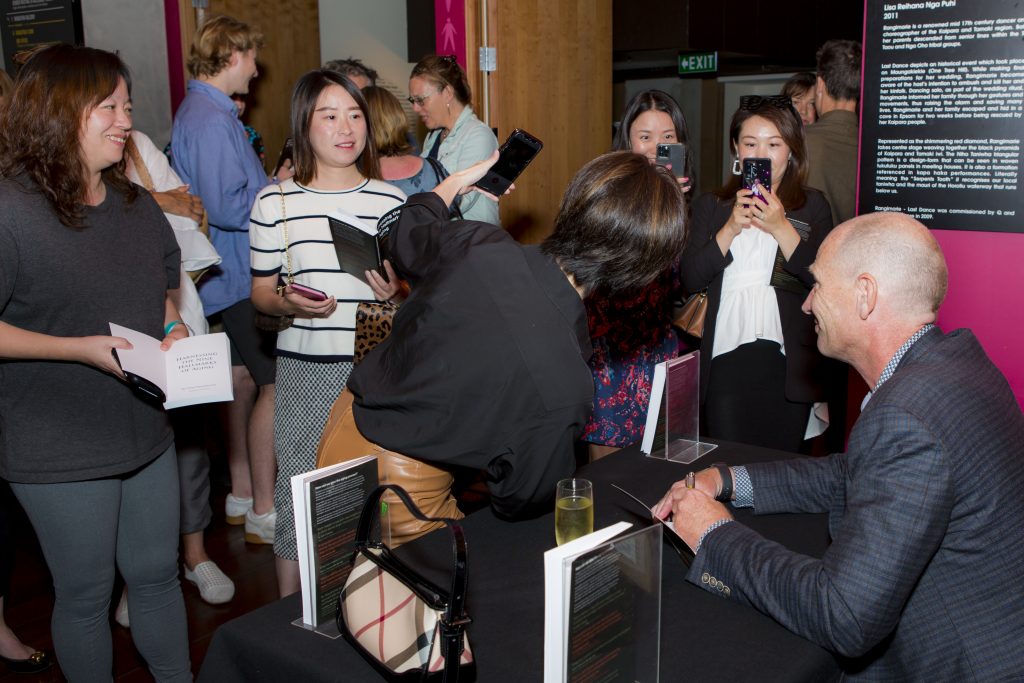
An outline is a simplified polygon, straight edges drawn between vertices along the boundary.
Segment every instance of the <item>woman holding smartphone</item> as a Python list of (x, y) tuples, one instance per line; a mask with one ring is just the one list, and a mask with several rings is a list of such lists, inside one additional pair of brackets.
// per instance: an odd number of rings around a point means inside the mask
[[(725, 186), (694, 201), (689, 238), (683, 260), (683, 280), (688, 291), (708, 290), (708, 304), (701, 350), (701, 395), (708, 436), (795, 452), (799, 450), (808, 428), (812, 404), (824, 399), (824, 360), (817, 349), (813, 320), (799, 309), (814, 280), (807, 267), (814, 261), (819, 246), (833, 226), (830, 208), (822, 193), (804, 186), (807, 169), (802, 124), (787, 97), (743, 97), (729, 129), (734, 158), (733, 177)], [(740, 176), (746, 159), (770, 159), (771, 187), (744, 188)], [(787, 286), (773, 286), (773, 269), (791, 277)]]
[[(655, 365), (679, 355), (680, 341), (672, 325), (673, 301), (682, 293), (678, 265), (680, 254), (675, 257), (673, 266), (644, 288), (619, 293), (611, 297), (599, 292), (587, 297), (586, 302), (593, 353), (589, 362), (595, 382), (594, 411), (584, 430), (583, 440), (588, 442), (591, 459), (599, 458), (642, 439)], [(690, 190), (692, 174), (687, 126), (681, 109), (672, 97), (658, 89), (639, 92), (630, 100), (614, 140), (613, 149), (632, 151), (643, 156), (652, 164), (657, 162), (656, 152), (658, 144), (683, 144), (685, 168), (672, 170), (684, 192)]]
[[(431, 55), (422, 59), (412, 70), (409, 83), (409, 101), (426, 126), (430, 130), (424, 142), (422, 156), (436, 159), (450, 173), (458, 172), (490, 157), (498, 147), (498, 142), (492, 130), (475, 116), (471, 104), (471, 90), (465, 73), (452, 55)], [(457, 201), (464, 219), (500, 224), (497, 204), (475, 192), (459, 197)]]
[(117, 55), (95, 49), (58, 44), (36, 52), (22, 69), (0, 126), (0, 355), (0, 478), (6, 479), (33, 524), (54, 583), (53, 640), (62, 672), (71, 681), (111, 680), (112, 646), (108, 616), (116, 566), (127, 583), (133, 640), (156, 681), (191, 681), (185, 610), (178, 575), (179, 490), (173, 434), (163, 406), (140, 397), (127, 383), (113, 352), (132, 347), (124, 338), (109, 336), (110, 321), (161, 339), (164, 350), (188, 334), (170, 296), (179, 283), (180, 249), (157, 203), (125, 178), (123, 154), (132, 124), (129, 73)]
[[(355, 312), (359, 300), (390, 299), (399, 292), (400, 282), (386, 261), (390, 285), (373, 272), (365, 274), (374, 288), (340, 268), (327, 217), (348, 213), (374, 229), (381, 215), (404, 202), (404, 193), (380, 180), (380, 166), (364, 99), (358, 88), (343, 75), (325, 69), (311, 71), (298, 80), (292, 95), (291, 114), (295, 177), (261, 191), (252, 210), (250, 228), (253, 303), (258, 310), (271, 315), (295, 315), (294, 324), (277, 335), (277, 386), (274, 427), (278, 468), (274, 503), (279, 517), (274, 542), (279, 590), (282, 597), (300, 589), (290, 477), (315, 468), (317, 446), (332, 405), (352, 372)], [(298, 286), (286, 286), (282, 296), (277, 291), (278, 282), (290, 271)]]

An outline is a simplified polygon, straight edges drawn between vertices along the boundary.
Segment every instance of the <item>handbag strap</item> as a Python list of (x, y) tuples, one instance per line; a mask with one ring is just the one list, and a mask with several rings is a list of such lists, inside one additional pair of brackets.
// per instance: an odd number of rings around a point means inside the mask
[[(439, 183), (451, 175), (440, 161), (435, 158), (427, 156), (426, 159), (434, 171)], [(457, 196), (453, 201), (451, 205), (450, 210), (455, 219), (460, 220), (465, 219), (459, 205), (460, 198)]]
[(380, 500), (384, 493), (390, 490), (399, 498), (413, 516), (420, 521), (444, 523), (451, 532), (453, 538), (454, 568), (449, 601), (441, 620), (442, 651), (445, 659), (443, 679), (445, 683), (456, 683), (458, 679), (459, 661), (464, 648), (463, 631), (470, 620), (464, 609), (468, 581), (466, 544), (463, 529), (457, 521), (447, 518), (432, 518), (423, 514), (402, 487), (395, 484), (384, 484), (377, 487), (368, 497), (361, 512), (355, 544), (357, 551), (366, 547), (370, 529), (380, 509)]
[(143, 187), (151, 193), (155, 192), (155, 186), (150, 173), (133, 139), (130, 135), (125, 147), (127, 153), (130, 158)]
[(279, 193), (281, 204), (281, 216), (282, 228), (284, 239), (287, 274), (287, 284), (293, 284), (294, 280), (292, 268), (292, 262), (289, 247), (288, 224), (287, 226), (286, 205), (285, 195), (282, 184), (278, 184)]

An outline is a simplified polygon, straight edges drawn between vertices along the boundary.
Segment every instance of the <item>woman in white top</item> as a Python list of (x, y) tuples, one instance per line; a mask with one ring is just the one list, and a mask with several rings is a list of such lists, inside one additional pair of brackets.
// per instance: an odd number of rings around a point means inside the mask
[[(471, 92), (466, 75), (453, 56), (430, 55), (421, 60), (412, 70), (409, 85), (409, 101), (430, 132), (425, 139), (421, 156), (438, 160), (449, 173), (461, 171), (491, 156), (498, 147), (498, 142), (492, 130), (474, 115), (471, 105)], [(478, 193), (472, 192), (461, 197), (458, 203), (464, 219), (500, 224), (497, 203), (489, 200)]]
[[(817, 349), (813, 320), (799, 309), (813, 280), (808, 268), (832, 225), (830, 208), (822, 193), (804, 186), (807, 165), (801, 122), (788, 97), (749, 97), (743, 97), (730, 126), (735, 178), (714, 193), (703, 194), (693, 205), (689, 239), (683, 257), (683, 280), (688, 292), (708, 289), (708, 304), (701, 350), (701, 393), (708, 436), (798, 452), (809, 426), (811, 404), (824, 400), (825, 361)], [(771, 188), (758, 188), (764, 199), (755, 198), (751, 189), (743, 189), (739, 176), (743, 160), (750, 158), (771, 159)], [(784, 286), (772, 286), (777, 261), (780, 274), (787, 277)]]
[[(328, 217), (355, 216), (372, 231), (383, 214), (406, 200), (402, 192), (380, 180), (380, 169), (364, 100), (358, 88), (342, 75), (328, 70), (315, 70), (304, 75), (296, 84), (292, 97), (295, 176), (279, 185), (270, 185), (259, 195), (252, 211), (250, 229), (253, 304), (262, 312), (273, 315), (295, 315), (294, 324), (277, 336), (277, 390), (275, 404), (275, 448), (278, 461), (275, 501), (278, 518), (274, 542), (279, 589), (282, 596), (300, 589), (290, 481), (292, 475), (312, 470), (321, 433), (333, 403), (346, 384), (352, 365), (356, 305), (361, 301), (374, 299), (375, 292), (355, 275), (341, 270), (332, 240)], [(281, 296), (277, 292), (278, 279), (290, 271), (296, 283), (323, 291), (328, 296), (322, 302), (302, 295), (289, 285)], [(387, 265), (391, 285), (377, 289), (380, 298), (389, 298), (398, 292), (399, 281)]]

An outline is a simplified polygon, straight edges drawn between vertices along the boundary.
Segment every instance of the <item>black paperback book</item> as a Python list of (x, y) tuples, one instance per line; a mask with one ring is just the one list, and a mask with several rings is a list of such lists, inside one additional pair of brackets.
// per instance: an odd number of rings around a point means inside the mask
[(375, 269), (385, 280), (389, 281), (382, 262), (390, 256), (388, 236), (393, 221), (383, 220), (372, 233), (366, 224), (353, 216), (328, 217), (331, 233), (339, 263), (343, 271), (352, 275), (369, 284), (364, 272)]

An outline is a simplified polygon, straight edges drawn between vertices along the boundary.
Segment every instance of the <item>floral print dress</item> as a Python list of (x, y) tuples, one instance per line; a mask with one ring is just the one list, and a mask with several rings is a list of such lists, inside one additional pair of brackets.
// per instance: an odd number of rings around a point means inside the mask
[(583, 441), (621, 448), (642, 440), (651, 390), (651, 383), (655, 365), (677, 356), (680, 350), (679, 338), (671, 323), (674, 300), (681, 290), (678, 264), (642, 290), (623, 293), (610, 297), (595, 295), (587, 298), (588, 323), (594, 351), (589, 363), (594, 377), (595, 392), (593, 413), (584, 430)]

